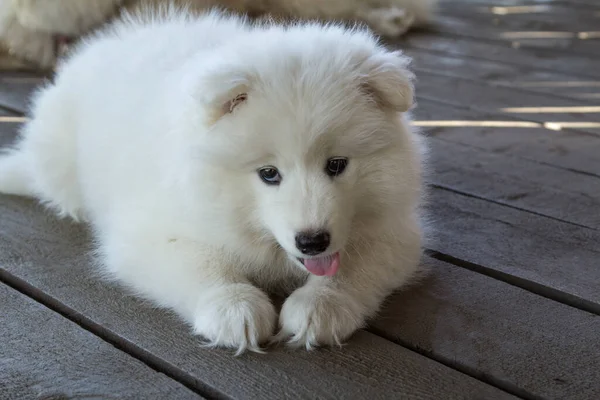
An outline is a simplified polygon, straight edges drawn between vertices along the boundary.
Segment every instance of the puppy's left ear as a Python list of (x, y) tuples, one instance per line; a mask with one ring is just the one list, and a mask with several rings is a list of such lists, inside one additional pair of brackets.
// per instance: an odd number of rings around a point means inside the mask
[[(184, 71), (181, 83), (183, 90), (195, 100), (195, 105), (200, 105), (205, 113), (205, 123), (211, 125), (244, 105), (248, 99), (251, 86), (251, 77), (236, 60), (213, 60), (209, 58), (199, 63), (190, 63), (189, 70)], [(198, 64), (203, 67), (198, 72)]]
[(383, 51), (370, 56), (362, 65), (363, 79), (363, 88), (368, 95), (373, 96), (374, 100), (382, 107), (399, 112), (405, 112), (409, 110), (413, 104), (414, 90), (413, 80), (415, 75), (407, 68), (411, 61), (409, 57), (403, 55), (400, 51), (388, 52)]
[(234, 70), (230, 71), (223, 67), (223, 71), (214, 71), (201, 77), (201, 91), (198, 95), (199, 99), (209, 113), (211, 122), (215, 122), (228, 114), (233, 113), (235, 109), (241, 106), (247, 101), (250, 88), (250, 82), (247, 76)]

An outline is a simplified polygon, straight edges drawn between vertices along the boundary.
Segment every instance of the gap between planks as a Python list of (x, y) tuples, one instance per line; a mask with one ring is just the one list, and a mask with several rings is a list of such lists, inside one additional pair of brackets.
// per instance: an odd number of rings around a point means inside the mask
[(476, 263), (464, 260), (460, 258), (431, 249), (425, 248), (425, 254), (430, 257), (446, 263), (478, 273), (527, 291), (534, 294), (557, 302), (586, 312), (600, 316), (600, 305), (583, 298), (552, 288), (548, 286), (492, 268)]
[(445, 191), (463, 196), (472, 198), (488, 202), (512, 209), (550, 219), (559, 222), (585, 229), (589, 229), (594, 231), (598, 231), (597, 228), (585, 225), (575, 222), (560, 218), (533, 210), (525, 208), (519, 206), (496, 200), (472, 193), (447, 185), (439, 183), (430, 183), (426, 184), (432, 188)]

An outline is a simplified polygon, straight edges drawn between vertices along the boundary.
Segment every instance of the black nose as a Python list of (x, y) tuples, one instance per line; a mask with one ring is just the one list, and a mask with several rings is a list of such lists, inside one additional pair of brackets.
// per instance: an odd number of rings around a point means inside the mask
[(304, 254), (309, 255), (316, 255), (321, 253), (325, 251), (328, 247), (330, 243), (330, 234), (325, 231), (307, 231), (298, 233), (295, 238), (297, 248)]

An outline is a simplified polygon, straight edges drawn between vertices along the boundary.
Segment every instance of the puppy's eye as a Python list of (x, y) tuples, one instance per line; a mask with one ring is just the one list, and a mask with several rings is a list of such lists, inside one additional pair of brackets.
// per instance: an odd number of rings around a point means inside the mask
[(276, 167), (270, 166), (259, 168), (258, 172), (259, 176), (266, 184), (271, 185), (279, 185), (282, 179), (282, 178), (279, 172)]
[(325, 171), (328, 175), (333, 177), (342, 174), (346, 168), (348, 163), (348, 159), (341, 157), (336, 157), (328, 160), (326, 166)]

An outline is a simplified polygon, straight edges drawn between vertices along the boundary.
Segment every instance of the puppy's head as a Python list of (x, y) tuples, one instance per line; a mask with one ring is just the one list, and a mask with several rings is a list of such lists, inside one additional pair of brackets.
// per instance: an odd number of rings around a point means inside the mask
[(405, 180), (402, 175), (403, 157), (410, 155), (410, 149), (403, 147), (410, 141), (401, 114), (411, 107), (413, 100), (412, 74), (407, 70), (408, 59), (400, 53), (385, 51), (368, 33), (356, 31), (349, 32), (335, 27), (324, 28), (313, 25), (282, 30), (277, 28), (249, 35), (248, 43), (239, 44), (207, 63), (195, 84), (195, 100), (201, 103), (202, 111), (199, 147), (203, 159), (220, 166), (231, 178), (235, 173), (236, 190), (250, 217), (245, 222), (276, 241), (298, 265), (317, 275), (333, 275), (339, 265), (339, 254), (346, 249), (353, 234), (360, 231), (367, 218), (379, 218), (378, 214)]

